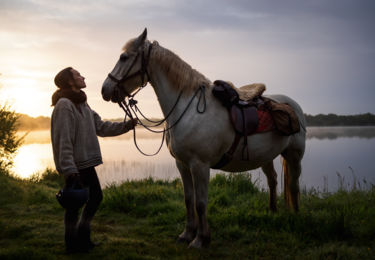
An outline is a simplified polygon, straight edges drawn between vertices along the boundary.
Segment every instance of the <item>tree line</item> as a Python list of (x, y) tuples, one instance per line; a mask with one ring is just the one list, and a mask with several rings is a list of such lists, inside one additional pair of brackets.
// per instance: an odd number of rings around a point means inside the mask
[(346, 115), (326, 114), (328, 115), (323, 114), (319, 114), (314, 116), (312, 115), (307, 115), (305, 114), (306, 121), (308, 126), (374, 126), (375, 124), (375, 115), (370, 113), (364, 113), (366, 114), (350, 115)]
[(23, 131), (42, 130), (49, 129), (50, 127), (50, 117), (41, 116), (37, 117), (31, 117), (27, 115), (23, 114), (17, 114), (18, 118), (17, 123), (18, 121), (18, 130)]
[[(35, 117), (36, 118), (23, 114), (17, 114), (18, 120), (17, 118), (18, 126), (18, 130), (21, 131), (46, 130), (50, 128), (51, 121), (50, 117), (43, 116)], [(120, 122), (124, 120), (123, 118), (119, 118), (115, 119), (103, 119), (115, 122)], [(141, 120), (143, 124), (147, 125), (148, 126), (152, 125), (151, 123), (146, 121), (147, 120)], [(155, 121), (159, 121), (160, 119), (155, 118), (151, 118), (150, 120)]]

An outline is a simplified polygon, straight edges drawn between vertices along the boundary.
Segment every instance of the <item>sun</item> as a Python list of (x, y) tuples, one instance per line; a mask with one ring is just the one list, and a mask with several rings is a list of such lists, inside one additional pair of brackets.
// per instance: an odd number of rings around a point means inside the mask
[(40, 88), (38, 83), (35, 79), (29, 78), (11, 78), (4, 81), (0, 90), (1, 96), (1, 102), (4, 103), (5, 102), (11, 106), (11, 109), (19, 113), (27, 114), (32, 117), (43, 115), (48, 115), (49, 109), (50, 101), (48, 97), (50, 93), (46, 93)]

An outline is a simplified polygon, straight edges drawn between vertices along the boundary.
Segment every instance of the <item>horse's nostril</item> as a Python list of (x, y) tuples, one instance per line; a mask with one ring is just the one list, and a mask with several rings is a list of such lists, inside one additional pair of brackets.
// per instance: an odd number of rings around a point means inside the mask
[(111, 97), (111, 95), (107, 92), (109, 91), (106, 91), (103, 87), (101, 93), (103, 98), (105, 101), (109, 101)]

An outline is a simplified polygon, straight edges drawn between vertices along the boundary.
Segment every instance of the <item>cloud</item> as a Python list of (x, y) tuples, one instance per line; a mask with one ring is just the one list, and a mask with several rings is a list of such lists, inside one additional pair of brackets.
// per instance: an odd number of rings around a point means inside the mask
[[(221, 78), (230, 80), (239, 85), (257, 81), (266, 83), (270, 92), (285, 93), (295, 97), (302, 102), (308, 113), (332, 112), (339, 113), (350, 113), (360, 107), (363, 112), (374, 111), (370, 104), (374, 95), (373, 84), (375, 77), (371, 69), (375, 67), (375, 34), (373, 33), (375, 2), (370, 0), (322, 0), (306, 1), (286, 0), (282, 1), (260, 0), (204, 0), (179, 1), (165, 0), (158, 1), (144, 0), (117, 1), (113, 0), (82, 1), (12, 0), (3, 0), (0, 4), (0, 35), (2, 39), (0, 46), (1, 57), (0, 66), (4, 77), (16, 68), (33, 71), (37, 75), (46, 71), (51, 79), (57, 71), (65, 66), (73, 66), (79, 69), (86, 77), (90, 87), (87, 91), (93, 99), (97, 99), (101, 84), (108, 72), (112, 69), (125, 42), (141, 33), (144, 27), (148, 27), (150, 40), (158, 40), (161, 45), (170, 49), (211, 79)], [(43, 85), (45, 89), (51, 86), (50, 79), (45, 78)], [(100, 97), (97, 101), (97, 107), (102, 107)], [(322, 101), (322, 105), (316, 106), (316, 100)], [(150, 93), (145, 99), (151, 98)]]

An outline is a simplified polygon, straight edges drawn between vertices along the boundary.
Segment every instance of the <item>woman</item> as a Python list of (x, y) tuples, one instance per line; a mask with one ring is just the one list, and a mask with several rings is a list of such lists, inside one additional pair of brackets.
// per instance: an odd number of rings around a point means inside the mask
[(57, 171), (65, 177), (65, 190), (73, 186), (80, 185), (89, 189), (89, 198), (83, 209), (80, 220), (78, 222), (79, 208), (66, 206), (65, 217), (65, 242), (67, 253), (82, 252), (87, 252), (96, 245), (90, 240), (90, 223), (96, 212), (103, 196), (99, 181), (94, 167), (102, 163), (102, 159), (98, 140), (97, 136), (115, 136), (125, 133), (134, 128), (136, 124), (136, 120), (130, 120), (126, 122), (117, 123), (106, 121), (102, 121), (99, 115), (88, 106), (86, 94), (82, 90), (86, 85), (84, 79), (77, 70), (69, 67), (59, 72), (53, 80), (58, 88), (52, 96), (52, 105), (54, 108), (51, 119), (51, 135), (54, 159)]

